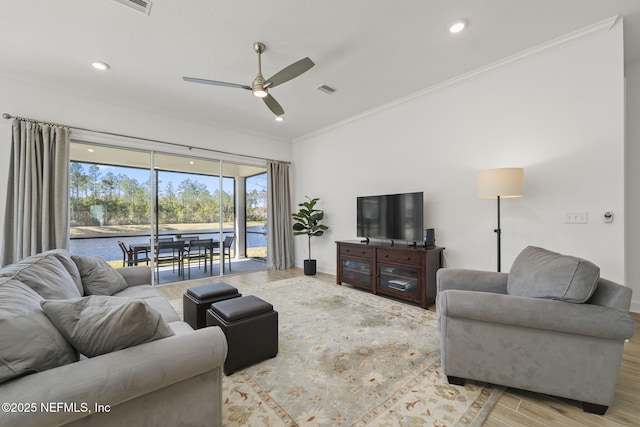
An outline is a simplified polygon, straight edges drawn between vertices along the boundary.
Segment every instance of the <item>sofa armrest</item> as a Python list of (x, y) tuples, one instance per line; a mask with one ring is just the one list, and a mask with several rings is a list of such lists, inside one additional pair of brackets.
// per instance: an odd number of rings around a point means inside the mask
[(603, 278), (600, 278), (597, 286), (593, 294), (587, 303), (608, 307), (624, 311), (629, 311), (632, 297), (632, 289)]
[(634, 323), (627, 312), (606, 307), (590, 304), (579, 304), (554, 300), (459, 290), (448, 290), (438, 294), (438, 315), (520, 327), (538, 329), (617, 340), (629, 339), (634, 334)]
[(133, 266), (129, 267), (125, 267), (116, 269), (123, 277), (127, 283), (129, 287), (143, 285), (150, 285), (152, 281), (152, 271), (150, 267), (146, 266)]
[(506, 294), (507, 290), (507, 282), (508, 274), (506, 273), (484, 271), (464, 269), (442, 268), (436, 272), (437, 293), (450, 289), (465, 290), (483, 292), (489, 292), (501, 294)]
[[(227, 342), (222, 330), (217, 327), (208, 327), (185, 334), (176, 335), (27, 376), (2, 384), (3, 402), (16, 403), (35, 403), (38, 411), (26, 413), (0, 413), (0, 425), (38, 426), (64, 424), (89, 415), (82, 408), (95, 412), (95, 405), (108, 405), (112, 408), (120, 404), (203, 373), (222, 367), (227, 353)], [(47, 413), (40, 410), (40, 404), (59, 403), (76, 404), (77, 411), (63, 410)]]

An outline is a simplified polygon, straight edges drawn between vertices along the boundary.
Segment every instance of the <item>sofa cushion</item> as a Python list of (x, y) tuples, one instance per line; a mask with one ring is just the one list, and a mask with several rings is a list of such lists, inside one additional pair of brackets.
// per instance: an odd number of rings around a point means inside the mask
[(67, 300), (46, 300), (41, 302), (42, 308), (51, 321), (74, 348), (84, 355), (93, 357), (174, 335), (174, 333), (158, 312), (150, 307), (143, 301), (100, 295), (92, 295), (87, 297)]
[(143, 300), (152, 308), (159, 312), (164, 320), (168, 323), (181, 320), (176, 311), (168, 300), (160, 296), (156, 290), (150, 285), (140, 285), (136, 286), (132, 286), (113, 295), (115, 296), (139, 300)]
[(515, 259), (508, 276), (507, 283), (507, 293), (511, 295), (552, 299), (578, 303), (586, 302), (593, 293), (598, 283), (600, 275), (600, 269), (592, 263), (580, 258), (564, 255), (541, 248), (531, 246), (524, 249)]
[(67, 269), (60, 260), (57, 255), (49, 252), (45, 252), (32, 256), (28, 257), (16, 263), (3, 267), (0, 271), (0, 275), (12, 278), (25, 284), (45, 299), (55, 299), (76, 298), (83, 295), (78, 288), (74, 279)]
[(40, 306), (41, 296), (28, 286), (15, 280), (4, 278), (0, 281), (0, 383), (21, 376), (53, 368), (78, 361), (78, 353), (69, 344), (45, 315)]
[(81, 276), (84, 289), (86, 295), (111, 295), (128, 287), (128, 285), (122, 275), (101, 258), (97, 257), (75, 256), (71, 257), (78, 267)]
[(84, 296), (84, 291), (83, 287), (80, 273), (76, 264), (72, 259), (71, 253), (65, 250), (58, 249), (54, 249), (46, 252), (45, 253), (58, 259), (65, 268), (69, 273), (73, 280), (81, 295), (79, 296)]

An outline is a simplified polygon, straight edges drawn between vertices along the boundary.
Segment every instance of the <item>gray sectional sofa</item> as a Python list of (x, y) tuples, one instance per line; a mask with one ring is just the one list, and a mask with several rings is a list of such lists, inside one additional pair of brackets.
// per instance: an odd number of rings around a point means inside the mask
[(625, 340), (634, 334), (634, 323), (629, 314), (631, 289), (602, 278), (598, 267), (588, 261), (529, 246), (519, 254), (508, 273), (455, 269), (440, 269), (437, 274), (437, 309), (441, 341), (442, 369), (452, 384), (463, 385), (465, 378), (567, 398), (580, 401), (586, 412), (603, 414), (612, 403)]
[(97, 258), (71, 256), (67, 251), (55, 250), (30, 257), (0, 269), (0, 394), (3, 405), (0, 414), (0, 425), (29, 426), (134, 426), (221, 425), (223, 364), (227, 353), (227, 344), (223, 332), (217, 327), (194, 330), (181, 320), (171, 305), (151, 287), (151, 270), (147, 267), (132, 267), (113, 269)]

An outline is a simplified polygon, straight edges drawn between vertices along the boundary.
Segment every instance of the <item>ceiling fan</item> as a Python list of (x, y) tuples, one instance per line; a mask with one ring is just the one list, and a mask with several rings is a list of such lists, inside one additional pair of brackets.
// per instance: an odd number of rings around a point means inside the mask
[(258, 55), (258, 74), (251, 84), (247, 85), (204, 79), (188, 77), (183, 77), (183, 81), (244, 89), (252, 91), (253, 95), (262, 99), (269, 109), (278, 117), (283, 115), (284, 111), (280, 104), (269, 94), (269, 89), (293, 79), (304, 73), (315, 65), (313, 61), (307, 57), (291, 64), (275, 74), (271, 77), (265, 80), (261, 71), (261, 55), (266, 48), (264, 44), (260, 42), (256, 42), (252, 45), (254, 50)]

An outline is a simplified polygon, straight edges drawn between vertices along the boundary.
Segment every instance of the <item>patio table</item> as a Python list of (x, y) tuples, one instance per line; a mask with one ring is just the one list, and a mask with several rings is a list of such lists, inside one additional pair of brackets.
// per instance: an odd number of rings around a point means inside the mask
[[(137, 265), (138, 261), (138, 253), (142, 252), (146, 252), (148, 253), (151, 249), (151, 243), (140, 243), (132, 243), (129, 247), (133, 254), (134, 264)], [(213, 259), (213, 249), (220, 247), (220, 241), (213, 241), (208, 249), (210, 249), (212, 254), (211, 259)], [(224, 251), (220, 251), (221, 265), (224, 265), (224, 261), (225, 257)], [(184, 250), (188, 250), (188, 242), (184, 242)]]

